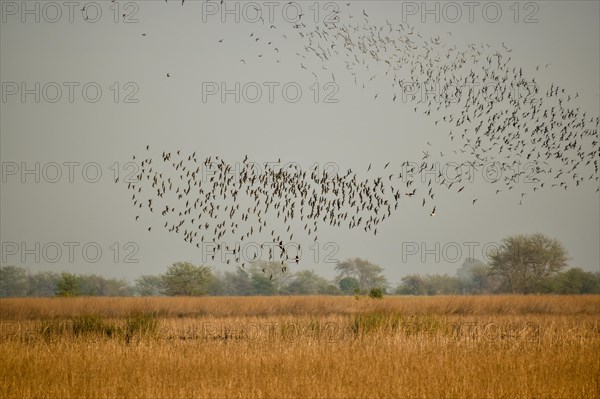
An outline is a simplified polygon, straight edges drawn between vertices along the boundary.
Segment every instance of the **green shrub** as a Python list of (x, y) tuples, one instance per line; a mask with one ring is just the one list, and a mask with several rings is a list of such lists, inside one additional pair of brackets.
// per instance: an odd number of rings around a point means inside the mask
[(377, 287), (374, 287), (370, 289), (369, 294), (368, 294), (370, 298), (378, 299), (382, 299), (383, 297), (383, 291), (381, 288)]

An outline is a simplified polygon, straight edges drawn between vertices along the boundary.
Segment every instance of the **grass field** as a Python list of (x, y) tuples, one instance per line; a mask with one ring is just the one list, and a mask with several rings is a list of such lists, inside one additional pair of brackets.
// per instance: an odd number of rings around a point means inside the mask
[(0, 398), (108, 398), (125, 397), (180, 398), (203, 397), (278, 398), (333, 398), (380, 397), (409, 398), (600, 398), (600, 296), (521, 296), (457, 297), (390, 297), (379, 299), (344, 297), (154, 298), (92, 298), (0, 299)]

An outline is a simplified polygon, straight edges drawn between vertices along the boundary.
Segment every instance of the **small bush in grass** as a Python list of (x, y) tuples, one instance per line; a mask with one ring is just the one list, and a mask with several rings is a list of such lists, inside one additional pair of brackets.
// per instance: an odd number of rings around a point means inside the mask
[(368, 294), (370, 298), (378, 299), (382, 299), (383, 297), (383, 291), (381, 288), (377, 287), (374, 287), (370, 289), (369, 294)]

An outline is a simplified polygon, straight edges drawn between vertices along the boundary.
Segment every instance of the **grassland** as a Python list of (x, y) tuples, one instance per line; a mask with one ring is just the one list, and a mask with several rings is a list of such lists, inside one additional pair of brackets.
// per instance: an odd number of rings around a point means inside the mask
[(274, 398), (355, 398), (359, 397), (436, 398), (600, 398), (600, 296), (495, 296), (491, 297), (390, 297), (382, 299), (339, 297), (169, 298), (68, 298), (0, 300), (0, 398), (106, 398), (125, 397), (180, 398), (203, 397)]

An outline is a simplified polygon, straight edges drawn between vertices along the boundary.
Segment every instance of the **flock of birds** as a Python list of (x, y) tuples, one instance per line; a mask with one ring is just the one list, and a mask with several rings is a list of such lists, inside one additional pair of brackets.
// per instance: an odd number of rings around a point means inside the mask
[[(129, 182), (128, 187), (133, 193), (131, 199), (135, 208), (162, 215), (165, 220), (164, 228), (170, 232), (182, 234), (184, 240), (200, 248), (205, 243), (210, 242), (216, 245), (216, 250), (225, 250), (233, 254), (237, 263), (244, 267), (243, 256), (238, 247), (222, 243), (227, 238), (236, 238), (240, 243), (247, 242), (258, 235), (269, 232), (274, 246), (269, 246), (269, 261), (281, 261), (282, 271), (286, 271), (286, 262), (300, 262), (301, 244), (288, 245), (294, 239), (293, 224), (303, 225), (303, 229), (316, 243), (318, 236), (319, 221), (337, 227), (360, 228), (377, 235), (377, 226), (398, 209), (400, 197), (404, 195), (411, 197), (416, 194), (416, 189), (405, 193), (399, 187), (393, 188), (381, 176), (373, 180), (359, 178), (350, 168), (344, 175), (320, 172), (318, 167), (304, 171), (296, 164), (284, 167), (275, 166), (271, 163), (260, 164), (249, 160), (247, 155), (240, 164), (230, 164), (218, 156), (199, 159), (195, 152), (187, 155), (180, 150), (173, 152), (162, 152), (160, 158), (153, 156), (149, 144), (146, 148), (150, 155), (140, 159), (141, 169), (134, 182)], [(270, 213), (287, 226), (284, 234), (269, 227)], [(258, 254), (254, 253), (254, 260), (258, 260)], [(147, 226), (149, 232), (153, 226)], [(140, 220), (139, 214), (134, 218)]]
[[(435, 194), (438, 187), (461, 193), (476, 173), (492, 173), (488, 180), (496, 184), (496, 193), (525, 188), (533, 190), (556, 188), (565, 190), (590, 182), (598, 184), (598, 130), (600, 118), (583, 112), (575, 103), (579, 96), (553, 82), (545, 89), (531, 71), (527, 72), (512, 61), (511, 50), (504, 44), (496, 47), (486, 44), (450, 45), (440, 36), (426, 38), (407, 24), (372, 24), (366, 10), (354, 17), (350, 3), (345, 3), (348, 12), (336, 11), (335, 21), (316, 25), (301, 20), (290, 25), (302, 44), (291, 59), (282, 57), (279, 50), (286, 48), (289, 33), (272, 24), (264, 24), (246, 38), (255, 44), (263, 46), (254, 62), (265, 62), (269, 55), (278, 64), (283, 59), (318, 80), (324, 76), (335, 80), (342, 72), (363, 90), (383, 78), (387, 90), (372, 94), (375, 101), (387, 96), (390, 100), (424, 115), (436, 126), (447, 129), (446, 153), (435, 151), (430, 141), (417, 162), (384, 163), (382, 176), (370, 180), (350, 169), (345, 173), (332, 175), (298, 168), (258, 167), (246, 157), (241, 164), (229, 164), (219, 157), (198, 158), (195, 153), (163, 152), (161, 158), (143, 157), (138, 182), (129, 184), (134, 206), (158, 213), (166, 218), (164, 228), (183, 235), (184, 240), (199, 247), (207, 239), (220, 247), (219, 241), (230, 235), (242, 241), (268, 231), (278, 253), (269, 252), (270, 261), (277, 255), (285, 272), (285, 262), (299, 262), (300, 246), (292, 254), (284, 242), (294, 239), (289, 227), (296, 222), (316, 241), (320, 221), (337, 227), (358, 228), (376, 235), (378, 226), (398, 209), (401, 198), (417, 197), (430, 216), (436, 216)], [(465, 160), (455, 167), (452, 180), (439, 170), (439, 160), (452, 157)], [(268, 222), (275, 218), (287, 226), (285, 233), (269, 227)], [(238, 263), (243, 259), (238, 249), (226, 246)], [(239, 60), (245, 65), (251, 62), (248, 58)], [(214, 172), (208, 179), (206, 169)], [(473, 206), (478, 198), (470, 198)], [(431, 176), (423, 182), (422, 175)], [(527, 192), (521, 191), (521, 201)]]

